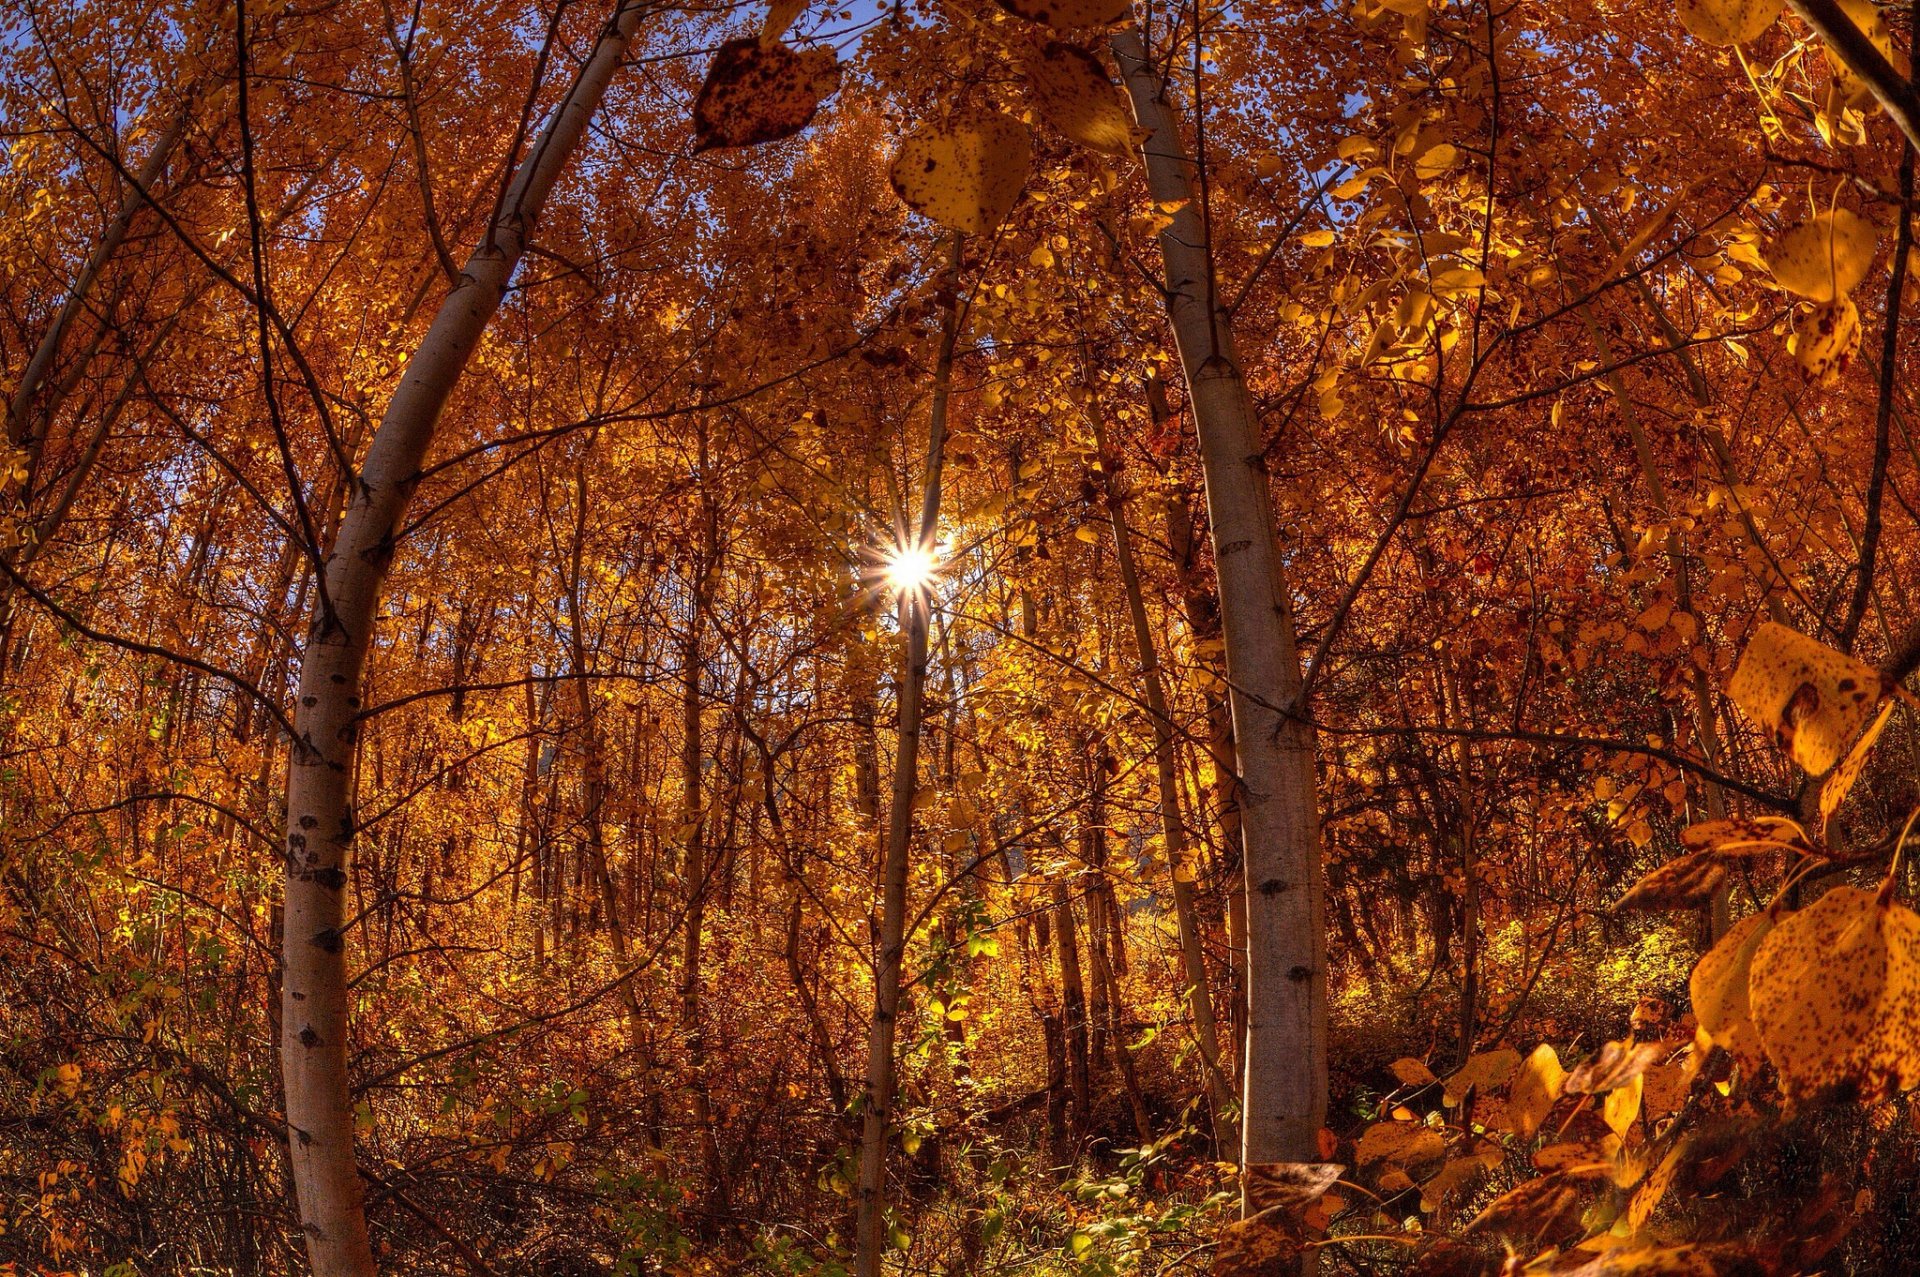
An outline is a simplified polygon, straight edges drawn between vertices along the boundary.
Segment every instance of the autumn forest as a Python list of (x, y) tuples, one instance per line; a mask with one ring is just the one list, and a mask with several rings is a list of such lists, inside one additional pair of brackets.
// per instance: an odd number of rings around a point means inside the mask
[(1779, 1277), (1920, 1272), (1920, 253), (1914, 243), (1920, 3), (1740, 0), (2, 0), (0, 51), (0, 1276), (1141, 1277)]

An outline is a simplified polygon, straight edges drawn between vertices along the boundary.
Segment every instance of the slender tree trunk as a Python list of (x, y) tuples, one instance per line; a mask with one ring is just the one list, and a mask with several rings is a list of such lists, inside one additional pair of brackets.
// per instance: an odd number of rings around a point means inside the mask
[(1173, 112), (1140, 33), (1124, 30), (1111, 39), (1139, 122), (1149, 136), (1142, 148), (1151, 194), (1161, 207), (1178, 209), (1162, 234), (1167, 306), (1199, 434), (1222, 610), (1225, 652), (1238, 765), (1248, 907), (1248, 1019), (1242, 1114), (1244, 1163), (1316, 1160), (1327, 1100), (1325, 937), (1314, 734), (1298, 701), (1302, 689), (1291, 604), (1275, 540), (1258, 418), (1237, 357), (1228, 315), (1213, 292), (1206, 233), (1196, 205), (1186, 155)]
[[(1238, 1133), (1232, 1117), (1231, 1085), (1221, 1066), (1217, 1031), (1194, 894), (1194, 872), (1179, 803), (1176, 747), (1170, 710), (1126, 517), (1125, 488), (1114, 460), (1107, 460), (1109, 514), (1115, 538), (1117, 571), (1126, 597), (1144, 693), (1152, 726), (1163, 842), (1170, 880), (1192, 1031), (1202, 1062), (1216, 1143), (1223, 1158), (1237, 1155)], [(1107, 451), (1103, 421), (1096, 415), (1097, 445), (1104, 456)]]
[[(902, 590), (900, 619), (905, 641), (900, 672), (896, 755), (881, 873), (881, 917), (863, 1101), (860, 1176), (856, 1202), (855, 1277), (879, 1277), (887, 1234), (885, 1218), (886, 1160), (892, 1132), (895, 1083), (894, 1051), (901, 994), (913, 801), (917, 788), (921, 723), (928, 652), (930, 597), (918, 590)], [(913, 532), (913, 546), (931, 555), (936, 545), (952, 364), (965, 306), (955, 303), (947, 314), (938, 355), (931, 404), (922, 506)], [(962, 261), (957, 236), (952, 261), (956, 277)]]
[(350, 783), (359, 723), (361, 683), (396, 532), (412, 495), (435, 427), (501, 299), (547, 197), (578, 144), (644, 11), (639, 3), (622, 3), (574, 84), (515, 175), (501, 208), (414, 355), (371, 443), (316, 594), (294, 711), (296, 735), (288, 767), (282, 1022), (282, 1065), (292, 1174), (311, 1267), (325, 1277), (363, 1277), (376, 1271), (352, 1145), (353, 1119), (348, 1074), (348, 1005), (343, 902), (349, 849), (355, 830)]

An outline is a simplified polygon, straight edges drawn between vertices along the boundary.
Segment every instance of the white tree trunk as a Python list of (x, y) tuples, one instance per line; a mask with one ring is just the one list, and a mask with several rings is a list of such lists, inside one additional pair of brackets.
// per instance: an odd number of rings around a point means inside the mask
[(324, 591), (317, 594), (302, 661), (287, 784), (282, 1068), (293, 1180), (312, 1270), (323, 1277), (362, 1277), (376, 1272), (352, 1145), (353, 1123), (348, 1074), (348, 1017), (343, 902), (349, 848), (355, 829), (350, 788), (363, 674), (395, 531), (405, 512), (438, 420), (495, 311), (550, 191), (581, 138), (644, 11), (640, 3), (621, 4), (556, 114), (536, 138), (495, 218), (412, 358), (374, 437), (323, 570)]
[(1242, 1151), (1245, 1164), (1318, 1160), (1317, 1140), (1326, 1109), (1324, 906), (1320, 857), (1314, 734), (1302, 717), (1287, 716), (1302, 687), (1290, 600), (1274, 534), (1257, 415), (1242, 375), (1227, 314), (1214, 296), (1202, 222), (1178, 125), (1140, 33), (1125, 30), (1111, 42), (1145, 139), (1142, 151), (1152, 198), (1175, 213), (1160, 237), (1165, 261), (1166, 302), (1199, 437), (1218, 580), (1241, 792), (1248, 926), (1248, 1021), (1242, 1097)]

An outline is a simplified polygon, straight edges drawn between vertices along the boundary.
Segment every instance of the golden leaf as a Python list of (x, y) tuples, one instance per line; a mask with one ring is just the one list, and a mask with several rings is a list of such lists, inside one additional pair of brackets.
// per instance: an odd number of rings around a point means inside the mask
[(1773, 1269), (1745, 1248), (1727, 1242), (1666, 1247), (1615, 1248), (1576, 1268), (1562, 1271), (1559, 1277), (1761, 1277)]
[(1522, 1060), (1518, 1052), (1510, 1048), (1498, 1048), (1472, 1055), (1460, 1069), (1446, 1079), (1444, 1090), (1444, 1102), (1450, 1106), (1460, 1103), (1471, 1088), (1484, 1091), (1509, 1079)]
[(1552, 1045), (1543, 1043), (1534, 1050), (1516, 1072), (1509, 1094), (1509, 1109), (1514, 1132), (1524, 1139), (1529, 1138), (1536, 1132), (1554, 1103), (1561, 1096), (1566, 1074)]
[(1602, 1107), (1602, 1116), (1607, 1126), (1618, 1136), (1623, 1138), (1639, 1115), (1643, 1098), (1645, 1079), (1643, 1074), (1637, 1073), (1624, 1083), (1608, 1091)]
[(1788, 339), (1788, 347), (1809, 379), (1818, 386), (1834, 385), (1848, 367), (1862, 340), (1862, 328), (1858, 309), (1850, 299), (1842, 298), (1834, 303), (1811, 305), (1797, 311)]
[(1790, 1098), (1802, 1099), (1840, 1092), (1869, 1102), (1920, 1084), (1920, 916), (1876, 892), (1841, 885), (1811, 905), (1781, 920), (1758, 945), (1751, 964), (1750, 996), (1753, 1019), (1766, 1052)]
[(1432, 1160), (1441, 1156), (1445, 1150), (1444, 1139), (1438, 1132), (1417, 1122), (1389, 1122), (1375, 1123), (1364, 1132), (1356, 1147), (1355, 1161), (1363, 1166), (1382, 1161), (1410, 1164)]
[(1028, 59), (1026, 73), (1029, 87), (1044, 119), (1067, 138), (1092, 150), (1113, 155), (1129, 154), (1135, 139), (1135, 122), (1123, 95), (1095, 55), (1075, 45), (1050, 40), (1038, 56)]
[(942, 124), (923, 124), (904, 137), (889, 174), (893, 188), (907, 206), (952, 230), (978, 234), (992, 231), (1010, 213), (1024, 188), (1031, 155), (1031, 141), (1026, 127), (1005, 114), (985, 113)]
[(1824, 830), (1825, 823), (1842, 803), (1863, 770), (1868, 756), (1891, 715), (1894, 703), (1890, 700), (1883, 705), (1879, 714), (1855, 743), (1847, 755), (1822, 782), (1819, 794), (1819, 809)]
[(1795, 820), (1779, 816), (1741, 816), (1693, 823), (1681, 832), (1681, 844), (1689, 851), (1708, 851), (1723, 860), (1740, 860), (1779, 851), (1788, 851), (1803, 854), (1818, 854), (1806, 838), (1804, 831)]
[(1866, 277), (1874, 256), (1879, 233), (1871, 221), (1840, 207), (1793, 224), (1770, 242), (1764, 254), (1765, 262), (1780, 286), (1815, 303), (1831, 303), (1843, 298)]
[(1782, 7), (1782, 0), (1677, 0), (1678, 15), (1684, 27), (1697, 38), (1712, 44), (1728, 46), (1749, 43), (1765, 32), (1778, 17)]
[(1883, 678), (1873, 667), (1779, 624), (1771, 621), (1761, 626), (1750, 641), (1728, 685), (1728, 695), (1746, 715), (1772, 734), (1775, 740), (1805, 771), (1818, 776), (1832, 769), (1850, 745), (1859, 738), (1884, 690)]
[[(1906, 56), (1895, 47), (1890, 31), (1877, 6), (1869, 0), (1839, 0), (1839, 6), (1902, 77), (1907, 77), (1909, 66)], [(1832, 73), (1835, 90), (1853, 107), (1864, 107), (1874, 99), (1865, 80), (1853, 71), (1832, 47), (1826, 49), (1827, 60)]]
[(1749, 1073), (1764, 1060), (1764, 1053), (1749, 1005), (1749, 978), (1754, 952), (1773, 927), (1770, 912), (1763, 910), (1735, 923), (1696, 965), (1689, 981), (1691, 1002), (1700, 1026), (1714, 1044), (1725, 1048)]

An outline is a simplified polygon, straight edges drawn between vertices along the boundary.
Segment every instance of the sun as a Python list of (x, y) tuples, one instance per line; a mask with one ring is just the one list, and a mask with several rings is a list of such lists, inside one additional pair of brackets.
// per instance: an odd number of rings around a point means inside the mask
[(929, 550), (911, 547), (904, 547), (894, 551), (888, 556), (884, 570), (885, 581), (893, 590), (901, 592), (922, 592), (931, 584), (937, 573), (938, 565), (934, 554)]

